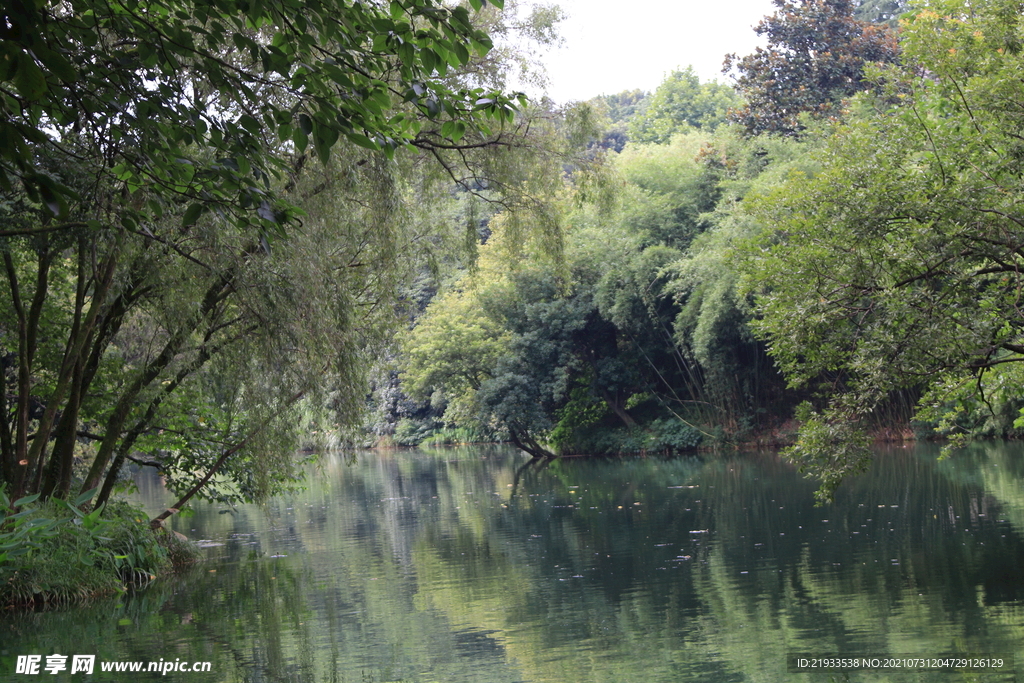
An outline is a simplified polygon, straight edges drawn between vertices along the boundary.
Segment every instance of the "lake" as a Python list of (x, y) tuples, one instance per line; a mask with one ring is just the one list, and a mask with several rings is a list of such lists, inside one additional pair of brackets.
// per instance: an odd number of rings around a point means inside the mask
[[(199, 504), (191, 517), (175, 517), (173, 528), (203, 543), (208, 560), (184, 576), (163, 578), (144, 590), (69, 610), (0, 616), (0, 671), (11, 671), (16, 654), (95, 654), (98, 661), (210, 662), (208, 673), (67, 675), (67, 681), (151, 680), (249, 682), (467, 682), (891, 681), (1012, 681), (1015, 654), (1024, 652), (1024, 447), (1019, 444), (977, 444), (941, 462), (933, 445), (881, 449), (870, 473), (842, 485), (833, 504), (815, 508), (812, 485), (772, 453), (723, 453), (684, 458), (566, 459), (538, 467), (512, 448), (486, 447), (326, 456), (311, 474), (306, 491), (272, 500), (266, 507)], [(913, 659), (940, 657), (1007, 659), (1002, 669), (987, 673), (917, 671)], [(797, 655), (818, 663), (829, 658), (889, 659), (903, 668), (801, 672), (794, 668)], [(156, 477), (140, 475), (138, 498), (154, 513), (170, 501)]]

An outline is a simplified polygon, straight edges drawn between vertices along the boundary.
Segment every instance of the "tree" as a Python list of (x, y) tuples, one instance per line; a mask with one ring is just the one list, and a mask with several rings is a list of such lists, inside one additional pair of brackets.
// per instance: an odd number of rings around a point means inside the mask
[[(141, 201), (128, 202), (115, 218), (133, 226), (159, 219), (169, 202), (190, 203), (183, 220), (190, 224), (210, 210), (273, 234), (296, 213), (271, 193), (272, 180), (288, 176), (290, 151), (304, 152), (310, 142), (321, 161), (340, 137), (365, 148), (390, 152), (410, 142), (428, 147), (455, 144), (465, 133), (468, 121), (510, 120), (513, 104), (501, 95), (445, 80), (448, 73), (491, 49), (490, 38), (472, 25), (468, 9), (428, 0), (396, 0), (388, 4), (285, 0), (239, 7), (223, 0), (109, 3), (81, 0), (69, 3), (15, 2), (5, 4), (0, 31), (4, 67), (0, 75), (0, 190), (10, 192), (19, 180), (30, 200), (41, 201), (54, 216), (63, 217), (74, 191), (38, 162), (42, 148), (103, 160), (97, 171)], [(424, 132), (422, 118), (447, 121), (442, 135)], [(482, 0), (470, 2), (478, 10)]]
[[(745, 261), (758, 292), (759, 329), (789, 380), (795, 385), (826, 381), (832, 398), (827, 409), (813, 418), (816, 433), (841, 422), (864, 421), (890, 392), (917, 386), (929, 390), (920, 405), (928, 419), (945, 418), (948, 430), (962, 433), (981, 426), (986, 415), (999, 421), (1000, 403), (1019, 406), (1024, 356), (1024, 322), (1020, 307), (1024, 250), (1024, 159), (1019, 132), (1024, 115), (1024, 90), (1016, 75), (1023, 66), (1020, 48), (1024, 30), (1019, 3), (996, 0), (969, 4), (955, 1), (928, 3), (905, 27), (902, 40), (907, 65), (878, 72), (884, 95), (863, 100), (864, 119), (837, 128), (820, 157), (822, 168), (814, 178), (796, 177), (759, 206), (755, 214), (769, 227)], [(825, 463), (825, 471), (843, 464)]]
[(706, 184), (714, 188), (717, 203), (701, 217), (705, 229), (697, 235), (684, 254), (666, 268), (666, 295), (674, 297), (678, 312), (672, 326), (677, 348), (699, 368), (702, 384), (701, 397), (714, 413), (708, 421), (723, 428), (726, 434), (742, 438), (760, 436), (790, 417), (795, 395), (785, 390), (785, 383), (768, 354), (764, 342), (755, 337), (751, 324), (755, 317), (751, 298), (745, 293), (737, 263), (737, 248), (759, 232), (761, 225), (745, 210), (750, 201), (778, 186), (796, 172), (805, 172), (815, 167), (808, 151), (815, 146), (814, 136), (742, 138), (735, 129), (722, 129), (704, 145), (696, 161), (702, 166)]
[[(435, 299), (407, 338), (405, 386), (423, 396), (439, 392), (448, 402), (445, 420), (466, 428), (480, 424), (505, 432), (516, 445), (535, 455), (564, 452), (681, 448), (694, 446), (701, 435), (672, 427), (670, 442), (646, 437), (650, 427), (634, 416), (633, 408), (646, 402), (645, 417), (675, 417), (660, 408), (668, 401), (681, 410), (690, 398), (685, 368), (674, 346), (671, 327), (678, 310), (671, 297), (664, 295), (664, 267), (682, 255), (668, 244), (688, 244), (697, 230), (695, 204), (702, 203), (701, 166), (694, 158), (702, 141), (677, 139), (671, 145), (631, 148), (617, 159), (623, 178), (636, 183), (616, 207), (580, 200), (581, 192), (564, 189), (551, 206), (566, 225), (564, 250), (554, 255), (534, 238), (523, 244), (513, 236), (503, 215), (491, 222), (494, 231), (482, 249), (478, 270), (459, 281), (455, 290)], [(629, 431), (629, 438), (593, 439), (598, 421), (602, 431)], [(514, 247), (517, 258), (511, 265), (504, 255)]]
[(617, 160), (617, 167), (629, 184), (629, 189), (621, 194), (623, 214), (621, 218), (628, 227), (639, 235), (644, 246), (660, 244), (683, 250), (707, 227), (701, 216), (713, 209), (719, 197), (719, 191), (713, 169), (699, 161), (706, 149), (710, 135), (693, 132), (687, 135), (680, 135), (665, 144), (633, 144), (626, 148)]
[(642, 90), (634, 89), (610, 95), (601, 95), (591, 99), (588, 103), (605, 123), (600, 140), (597, 145), (605, 149), (611, 149), (620, 153), (628, 140), (628, 131), (630, 123), (635, 116), (645, 107), (650, 95)]
[(763, 20), (754, 30), (758, 35), (767, 37), (768, 45), (745, 57), (727, 56), (723, 70), (727, 73), (735, 70), (734, 79), (747, 104), (729, 114), (730, 118), (743, 126), (749, 135), (768, 133), (794, 134), (801, 129), (797, 116), (806, 112), (818, 117), (830, 117), (840, 114), (842, 100), (868, 87), (864, 77), (864, 66), (871, 62), (891, 63), (897, 61), (898, 51), (895, 34), (884, 26), (854, 19), (854, 3), (850, 0), (772, 0), (780, 10)]
[[(362, 372), (368, 355), (385, 344), (406, 259), (442, 237), (430, 208), (446, 216), (453, 183), (484, 200), (528, 205), (501, 173), (514, 168), (523, 139), (510, 124), (513, 103), (493, 89), (500, 69), (483, 60), (491, 41), (471, 23), (468, 9), (415, 0), (387, 5), (275, 3), (252, 7), (249, 15), (223, 3), (10, 5), (0, 28), (3, 44), (0, 243), (7, 296), (0, 310), (0, 477), (12, 494), (69, 495), (77, 456), (92, 457), (82, 489), (100, 488), (99, 502), (110, 495), (126, 458), (158, 466), (185, 502), (195, 494), (227, 499), (261, 499), (294, 479), (293, 448), (302, 416), (321, 432), (357, 422), (365, 393)], [(405, 146), (422, 154), (395, 154)]]
[(701, 84), (698, 77), (691, 67), (670, 73), (646, 102), (646, 107), (631, 119), (629, 126), (629, 140), (639, 143), (667, 143), (674, 135), (694, 129), (710, 132), (725, 121), (727, 112), (740, 104), (740, 99), (731, 87), (714, 82)]
[(854, 15), (858, 20), (874, 23), (884, 23), (894, 29), (898, 29), (899, 18), (901, 14), (907, 11), (909, 3), (905, 0), (862, 0), (857, 4)]
[[(209, 221), (188, 228), (175, 223), (153, 226), (159, 238), (114, 229), (58, 231), (6, 239), (3, 245), (4, 281), (11, 304), (0, 310), (5, 365), (0, 428), (5, 483), (12, 489), (66, 497), (72, 484), (75, 457), (91, 455), (90, 471), (82, 473), (84, 491), (102, 485), (101, 500), (108, 496), (127, 458), (161, 467), (171, 488), (184, 492), (218, 474), (206, 495), (223, 498), (260, 499), (295, 477), (287, 431), (279, 428), (301, 408), (321, 418), (359, 414), (363, 352), (385, 331), (400, 269), (395, 260), (396, 226), (402, 201), (382, 160), (355, 165), (363, 152), (335, 154), (342, 168), (311, 165), (295, 189), (303, 194), (322, 187), (301, 201), (307, 218), (269, 253), (247, 231), (229, 223)], [(4, 212), (9, 224), (38, 222), (46, 210), (30, 206)], [(226, 450), (231, 460), (217, 463)]]
[(492, 376), (494, 366), (507, 349), (509, 338), (508, 332), (502, 328), (484, 312), (474, 292), (455, 289), (439, 296), (432, 301), (426, 312), (403, 340), (406, 382), (404, 386), (409, 395), (420, 400), (428, 399), (436, 392), (441, 392), (448, 405), (446, 421), (454, 423), (468, 416), (475, 416), (475, 394), (484, 382)]

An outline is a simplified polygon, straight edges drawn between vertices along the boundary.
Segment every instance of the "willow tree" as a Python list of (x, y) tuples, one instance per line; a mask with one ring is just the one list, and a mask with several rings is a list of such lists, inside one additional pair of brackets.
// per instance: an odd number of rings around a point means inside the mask
[(438, 223), (424, 216), (427, 208), (451, 200), (452, 183), (482, 195), (489, 178), (517, 170), (513, 154), (488, 153), (519, 149), (523, 120), (513, 126), (514, 101), (498, 93), (484, 66), (492, 41), (471, 22), (470, 10), (427, 0), (397, 0), (389, 4), (277, 2), (240, 7), (228, 2), (7, 4), (0, 28), (4, 58), (0, 155), (0, 240), (7, 302), (0, 309), (3, 379), (0, 403), (0, 476), (11, 492), (64, 496), (70, 492), (77, 457), (91, 457), (81, 490), (102, 487), (101, 500), (108, 495), (126, 458), (158, 464), (185, 499), (202, 491), (221, 497), (259, 498), (295, 474), (284, 438), (299, 414), (317, 415), (323, 429), (342, 426), (360, 413), (360, 358), (387, 331), (402, 255), (437, 236)]

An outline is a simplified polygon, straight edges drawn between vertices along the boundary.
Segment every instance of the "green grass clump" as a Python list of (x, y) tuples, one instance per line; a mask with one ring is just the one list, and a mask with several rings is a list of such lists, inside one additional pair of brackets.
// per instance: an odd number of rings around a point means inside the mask
[(0, 502), (0, 547), (7, 548), (0, 556), (0, 606), (59, 605), (126, 590), (128, 585), (144, 585), (161, 574), (197, 562), (199, 551), (193, 545), (169, 532), (152, 532), (144, 513), (120, 500), (87, 515), (63, 501), (29, 502), (15, 506), (4, 498)]

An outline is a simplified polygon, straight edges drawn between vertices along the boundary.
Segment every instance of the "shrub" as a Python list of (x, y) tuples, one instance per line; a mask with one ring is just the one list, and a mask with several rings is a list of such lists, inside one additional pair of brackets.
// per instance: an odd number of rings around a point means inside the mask
[(194, 563), (198, 557), (198, 549), (170, 532), (158, 535), (150, 529), (145, 514), (121, 500), (87, 513), (65, 501), (55, 500), (39, 503), (32, 497), (12, 502), (0, 492), (0, 605), (61, 604), (109, 593), (126, 590), (126, 584), (140, 585), (173, 568)]

